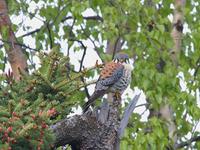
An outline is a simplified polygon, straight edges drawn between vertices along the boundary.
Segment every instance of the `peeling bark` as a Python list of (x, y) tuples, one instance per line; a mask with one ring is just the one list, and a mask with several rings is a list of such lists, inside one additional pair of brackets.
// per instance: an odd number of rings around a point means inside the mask
[(7, 5), (5, 0), (0, 0), (0, 33), (3, 39), (4, 40), (8, 42), (6, 43), (4, 43), (5, 49), (8, 56), (8, 60), (11, 66), (13, 73), (14, 77), (16, 80), (20, 80), (20, 71), (25, 72), (23, 71), (27, 71), (27, 64), (25, 55), (23, 54), (21, 46), (17, 45), (17, 40), (11, 26), (12, 24), (10, 19), (8, 15), (8, 10)]

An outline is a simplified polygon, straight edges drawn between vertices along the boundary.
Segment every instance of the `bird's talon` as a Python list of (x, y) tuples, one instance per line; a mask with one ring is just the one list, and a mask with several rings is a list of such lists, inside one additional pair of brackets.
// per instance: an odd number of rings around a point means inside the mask
[(88, 69), (84, 68), (83, 69), (81, 72), (84, 74), (86, 74), (87, 70)]
[(95, 67), (99, 67), (98, 60), (96, 60)]
[(121, 99), (121, 95), (120, 92), (117, 91), (115, 94), (116, 99)]

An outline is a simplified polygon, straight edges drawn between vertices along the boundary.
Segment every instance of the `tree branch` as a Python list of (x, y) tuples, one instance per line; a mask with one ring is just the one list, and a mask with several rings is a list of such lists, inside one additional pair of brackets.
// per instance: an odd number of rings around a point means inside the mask
[[(24, 48), (26, 48), (30, 50), (37, 51), (38, 51), (38, 49), (32, 48), (24, 44), (18, 42), (13, 44), (17, 45), (18, 45)], [(7, 40), (0, 39), (0, 41), (1, 41), (8, 44), (12, 44), (10, 41), (5, 41)]]
[(102, 67), (104, 64), (99, 64), (97, 67), (96, 65), (89, 68), (83, 70), (76, 76), (70, 79), (71, 80), (66, 79), (54, 86), (55, 89), (61, 88), (62, 87), (67, 84), (68, 84), (73, 81), (79, 78), (85, 74), (87, 72), (93, 69)]
[(81, 71), (83, 67), (83, 63), (86, 53), (87, 48), (83, 43), (83, 42), (79, 40), (75, 40), (79, 43), (80, 43), (83, 49), (83, 54), (80, 62), (80, 66), (79, 71)]
[[(30, 32), (25, 34), (19, 37), (24, 37), (29, 36), (35, 33), (40, 32), (44, 27), (45, 29), (46, 25), (43, 25), (43, 26)], [(101, 18), (101, 17), (97, 15), (98, 16), (91, 16), (83, 17), (83, 19), (88, 20), (97, 20), (98, 22), (98, 20), (102, 22), (103, 22), (103, 18)], [(68, 17), (64, 17), (61, 21), (61, 22), (65, 22), (67, 20), (75, 18), (72, 16), (66, 16)], [(51, 23), (50, 22), (49, 27), (53, 26), (53, 23)]]
[[(98, 15), (96, 16), (83, 16), (83, 19), (88, 20), (95, 20), (103, 22), (103, 18)], [(73, 16), (66, 16), (68, 17), (64, 17), (61, 21), (62, 22), (67, 21), (65, 20), (73, 19)]]
[[(83, 48), (83, 54), (81, 59), (80, 64), (79, 72), (82, 70), (83, 66), (84, 59), (86, 54), (87, 47), (82, 43), (84, 42), (81, 42), (81, 44)], [(89, 100), (90, 97), (89, 92), (87, 87), (88, 86), (84, 86), (84, 88), (86, 95)], [(81, 80), (83, 83), (85, 85), (85, 81), (83, 76), (81, 76)]]
[(200, 135), (198, 136), (190, 137), (192, 138), (187, 141), (177, 144), (176, 143), (174, 147), (176, 148), (174, 149), (179, 149), (184, 147), (187, 146), (191, 145), (193, 143), (191, 142), (200, 141)]
[(47, 24), (46, 27), (47, 25), (47, 30), (49, 35), (50, 47), (51, 50), (53, 47), (54, 42), (53, 41), (51, 32), (50, 27), (48, 22)]
[(199, 57), (196, 63), (196, 69), (195, 67), (194, 78), (196, 76), (200, 67), (200, 57)]
[(123, 135), (125, 129), (128, 123), (128, 121), (132, 113), (136, 107), (136, 105), (139, 99), (140, 95), (141, 94), (137, 95), (134, 97), (126, 108), (123, 115), (122, 119), (120, 123), (120, 126), (118, 132), (119, 137), (120, 139)]
[(114, 150), (114, 145), (116, 141), (117, 135), (117, 130), (119, 127), (119, 109), (121, 101), (121, 98), (114, 97), (114, 102), (110, 105), (109, 110), (109, 115), (106, 121), (106, 122), (103, 123), (98, 120), (99, 115), (93, 112), (89, 112), (82, 115), (76, 115), (69, 118), (67, 118), (51, 126), (50, 128), (53, 132), (56, 138), (54, 145), (54, 147), (62, 146), (67, 144), (74, 145), (78, 146), (80, 150), (81, 149), (104, 150)]
[(86, 36), (92, 43), (94, 47), (94, 49), (98, 55), (102, 62), (104, 61), (101, 59), (101, 56), (98, 50), (98, 47), (96, 45), (94, 40), (92, 40), (91, 36), (90, 38), (91, 34), (89, 33), (88, 35), (87, 31), (86, 33), (83, 27), (82, 25), (81, 28), (84, 33), (85, 36), (86, 34)]

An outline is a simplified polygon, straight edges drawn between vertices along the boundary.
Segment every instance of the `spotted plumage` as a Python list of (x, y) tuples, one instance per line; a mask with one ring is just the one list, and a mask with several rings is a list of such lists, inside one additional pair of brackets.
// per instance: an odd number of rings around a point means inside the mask
[(128, 60), (128, 56), (125, 54), (117, 54), (117, 55), (113, 61), (106, 64), (102, 70), (100, 74), (99, 78), (96, 84), (94, 93), (93, 94), (88, 101), (83, 107), (83, 112), (86, 112), (89, 107), (97, 98), (101, 97), (105, 94), (109, 92), (115, 93), (117, 92), (121, 94), (122, 94), (129, 84), (130, 84), (131, 80), (131, 75), (132, 67), (130, 64), (124, 63)]

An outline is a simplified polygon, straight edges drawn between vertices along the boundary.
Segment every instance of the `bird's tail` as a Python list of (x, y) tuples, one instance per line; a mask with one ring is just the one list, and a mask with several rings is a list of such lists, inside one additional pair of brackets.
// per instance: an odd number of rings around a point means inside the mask
[(95, 91), (91, 96), (87, 102), (82, 106), (83, 110), (83, 113), (85, 113), (89, 108), (92, 103), (94, 103), (94, 101), (98, 98), (102, 97), (106, 92), (106, 90), (104, 91), (103, 89), (102, 91), (98, 91), (98, 92)]

